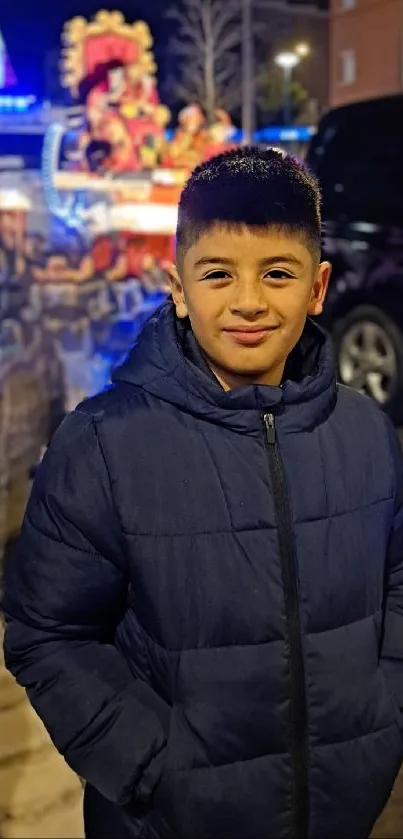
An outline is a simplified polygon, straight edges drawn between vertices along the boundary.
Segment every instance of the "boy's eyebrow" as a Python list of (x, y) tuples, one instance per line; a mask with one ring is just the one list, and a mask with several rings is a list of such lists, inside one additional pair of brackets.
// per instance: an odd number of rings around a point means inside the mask
[[(259, 266), (263, 267), (274, 264), (278, 262), (287, 262), (288, 264), (292, 264), (298, 267), (304, 267), (302, 261), (292, 254), (280, 254), (264, 258), (259, 261)], [(195, 263), (195, 267), (210, 265), (232, 265), (235, 261), (228, 257), (212, 257), (206, 256), (201, 258)]]
[(230, 258), (226, 257), (211, 257), (208, 256), (200, 258), (195, 264), (195, 267), (203, 266), (208, 265), (217, 265), (221, 264), (232, 265), (234, 261)]
[(298, 267), (304, 267), (303, 262), (294, 255), (292, 254), (280, 254), (261, 259), (259, 262), (260, 267), (263, 267), (274, 264), (278, 262), (286, 262), (294, 265)]

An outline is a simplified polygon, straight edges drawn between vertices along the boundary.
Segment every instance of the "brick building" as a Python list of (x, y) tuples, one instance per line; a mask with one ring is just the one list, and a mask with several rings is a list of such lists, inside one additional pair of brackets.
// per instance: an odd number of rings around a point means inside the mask
[(387, 94), (392, 94), (403, 90), (403, 0), (331, 0), (330, 13), (330, 105), (335, 106)]

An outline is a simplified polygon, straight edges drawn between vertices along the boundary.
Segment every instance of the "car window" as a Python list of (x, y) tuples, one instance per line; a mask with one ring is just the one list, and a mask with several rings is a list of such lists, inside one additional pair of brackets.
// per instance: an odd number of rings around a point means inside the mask
[(329, 114), (322, 124), (312, 144), (308, 159), (320, 179), (323, 192), (324, 216), (333, 219), (357, 220), (382, 223), (402, 222), (403, 218), (403, 98), (351, 107)]

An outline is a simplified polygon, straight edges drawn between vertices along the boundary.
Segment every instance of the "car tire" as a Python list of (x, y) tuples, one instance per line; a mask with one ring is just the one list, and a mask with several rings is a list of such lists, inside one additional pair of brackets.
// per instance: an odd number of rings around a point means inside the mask
[[(338, 381), (361, 390), (373, 398), (395, 423), (403, 422), (403, 333), (393, 316), (374, 305), (359, 305), (350, 310), (345, 316), (336, 322), (332, 329), (338, 373)], [(360, 386), (364, 378), (365, 384)]]

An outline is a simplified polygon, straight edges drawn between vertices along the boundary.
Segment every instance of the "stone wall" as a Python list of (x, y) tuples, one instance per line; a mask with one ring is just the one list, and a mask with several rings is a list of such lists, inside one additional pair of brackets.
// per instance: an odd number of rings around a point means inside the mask
[[(0, 653), (0, 839), (81, 839), (83, 835), (82, 810), (82, 788), (79, 780), (53, 746), (43, 725), (29, 704), (25, 693), (5, 669), (3, 657)], [(1, 627), (0, 629), (0, 644), (2, 649)]]

